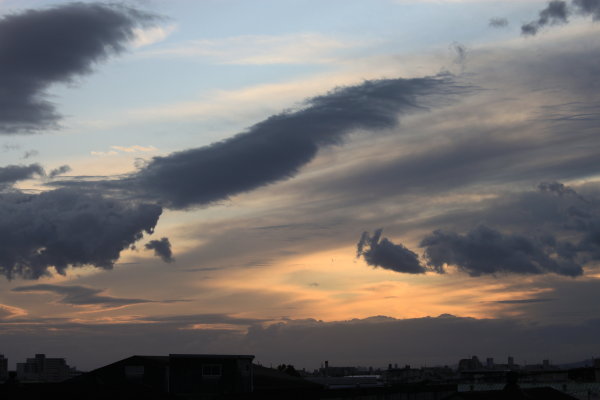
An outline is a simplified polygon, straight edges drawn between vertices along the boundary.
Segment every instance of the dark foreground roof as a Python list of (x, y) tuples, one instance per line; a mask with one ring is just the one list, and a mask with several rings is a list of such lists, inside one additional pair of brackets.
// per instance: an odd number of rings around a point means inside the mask
[(443, 399), (446, 400), (527, 400), (576, 400), (576, 398), (564, 393), (550, 387), (541, 387), (535, 388), (509, 390), (499, 390), (479, 391), (459, 392), (455, 393)]

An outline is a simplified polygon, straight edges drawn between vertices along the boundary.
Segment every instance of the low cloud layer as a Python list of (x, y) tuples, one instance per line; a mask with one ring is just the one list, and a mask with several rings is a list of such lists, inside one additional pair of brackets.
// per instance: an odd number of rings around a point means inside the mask
[(367, 232), (363, 233), (357, 245), (357, 257), (362, 256), (369, 265), (403, 273), (418, 274), (426, 273), (427, 269), (421, 265), (417, 254), (408, 249), (401, 244), (395, 244), (386, 238), (381, 239), (382, 229), (377, 229), (372, 236)]
[(0, 240), (3, 244), (0, 250), (0, 273), (10, 279), (17, 276), (34, 279), (47, 274), (50, 267), (54, 267), (57, 272), (63, 274), (68, 266), (92, 265), (109, 270), (119, 257), (121, 251), (132, 245), (143, 236), (144, 231), (151, 234), (162, 211), (158, 205), (113, 200), (97, 195), (91, 195), (71, 189), (60, 189), (39, 194), (29, 194), (14, 192), (0, 194)]
[[(475, 354), (481, 357), (493, 357), (500, 361), (508, 354), (514, 355), (517, 364), (538, 362), (543, 354), (557, 363), (578, 361), (588, 358), (590, 349), (596, 349), (597, 338), (600, 333), (600, 320), (590, 319), (574, 324), (533, 324), (513, 319), (480, 319), (441, 315), (437, 317), (398, 319), (381, 316), (345, 321), (324, 322), (312, 319), (292, 319), (268, 325), (262, 324), (260, 320), (208, 314), (193, 316), (147, 317), (148, 323), (143, 324), (144, 340), (139, 340), (140, 322), (108, 324), (55, 321), (13, 320), (1, 323), (0, 339), (6, 348), (5, 355), (12, 360), (20, 360), (42, 351), (66, 357), (70, 363), (85, 369), (96, 368), (135, 354), (202, 353), (226, 353), (255, 354), (257, 361), (264, 364), (290, 363), (300, 368), (316, 368), (326, 359), (333, 365), (360, 365), (386, 368), (389, 363), (411, 364), (417, 367), (423, 365), (452, 365), (465, 356)], [(188, 329), (195, 324), (222, 324), (251, 326), (247, 332), (222, 329)], [(52, 336), (47, 335), (47, 329), (52, 329)]]
[(541, 28), (550, 25), (558, 25), (567, 23), (570, 15), (574, 15), (592, 16), (595, 21), (600, 19), (600, 0), (573, 0), (569, 6), (566, 1), (559, 0), (555, 0), (549, 2), (545, 8), (539, 12), (539, 16), (537, 20), (522, 25), (521, 30), (523, 35), (536, 35)]
[(37, 131), (55, 126), (60, 117), (52, 103), (46, 99), (46, 88), (55, 83), (70, 82), (77, 77), (91, 72), (94, 64), (124, 50), (125, 46), (134, 36), (134, 30), (137, 26), (149, 23), (153, 17), (125, 6), (77, 2), (39, 10), (29, 10), (21, 13), (9, 14), (0, 19), (0, 63), (2, 70), (0, 77), (0, 134)]

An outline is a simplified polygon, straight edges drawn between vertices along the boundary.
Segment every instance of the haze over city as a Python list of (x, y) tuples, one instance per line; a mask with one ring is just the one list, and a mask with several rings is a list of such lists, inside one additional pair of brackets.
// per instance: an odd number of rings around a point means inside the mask
[(325, 359), (336, 365), (449, 365), (476, 354), (501, 360), (565, 363), (597, 357), (600, 328), (600, 123), (600, 1), (386, 0), (279, 0), (72, 2), (49, 0), (0, 0), (0, 351), (13, 365), (37, 353), (63, 357), (84, 371), (136, 354), (253, 354), (262, 365), (292, 364), (298, 368), (318, 368)]

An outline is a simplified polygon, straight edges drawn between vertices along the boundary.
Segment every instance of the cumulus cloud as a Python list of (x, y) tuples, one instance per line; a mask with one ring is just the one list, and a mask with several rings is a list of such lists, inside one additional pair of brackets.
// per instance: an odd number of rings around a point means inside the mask
[(68, 266), (93, 265), (100, 268), (111, 269), (121, 252), (142, 238), (144, 232), (151, 233), (155, 226), (162, 211), (161, 207), (153, 204), (119, 201), (106, 198), (96, 193), (89, 194), (73, 189), (59, 189), (39, 194), (29, 194), (14, 192), (0, 194), (0, 273), (10, 279), (16, 276), (32, 279), (36, 279), (49, 273), (49, 268), (53, 267), (58, 273), (63, 274)]
[(600, 212), (596, 198), (583, 196), (572, 188), (558, 182), (543, 182), (538, 187), (538, 191), (526, 192), (494, 200), (479, 213), (479, 218), (483, 217), (493, 224), (503, 225), (508, 232), (482, 225), (470, 230), (463, 234), (447, 230), (437, 230), (423, 238), (420, 245), (424, 250), (428, 263), (440, 269), (445, 265), (454, 265), (473, 276), (503, 273), (534, 274), (553, 273), (568, 276), (579, 276), (583, 274), (585, 263), (600, 259)]
[(79, 76), (90, 73), (96, 63), (123, 51), (127, 42), (134, 38), (135, 28), (149, 23), (154, 19), (150, 15), (125, 6), (77, 2), (39, 10), (30, 10), (20, 13), (9, 14), (0, 19), (0, 63), (2, 67), (0, 78), (0, 90), (3, 94), (0, 99), (0, 133), (12, 133), (36, 131), (56, 126), (59, 116), (52, 103), (45, 98), (47, 88), (54, 83), (69, 82)]
[(164, 237), (159, 240), (153, 240), (145, 244), (145, 248), (149, 250), (154, 250), (155, 255), (161, 258), (165, 262), (170, 263), (174, 261), (174, 259), (172, 256), (171, 244), (168, 238)]
[(48, 292), (57, 294), (62, 296), (60, 302), (66, 304), (78, 306), (86, 306), (90, 305), (105, 308), (121, 307), (129, 305), (152, 302), (151, 300), (128, 298), (122, 298), (100, 295), (104, 290), (75, 285), (71, 286), (67, 286), (48, 284), (37, 284), (35, 285), (21, 286), (11, 289), (15, 292)]
[[(473, 277), (488, 275), (523, 274), (553, 274), (572, 277), (583, 275), (586, 264), (600, 259), (600, 208), (596, 198), (583, 196), (573, 189), (559, 182), (542, 182), (535, 191), (514, 193), (496, 197), (476, 211), (455, 215), (445, 222), (461, 219), (462, 223), (453, 222), (454, 226), (461, 227), (466, 233), (459, 233), (461, 229), (437, 229), (422, 238), (420, 245), (425, 263), (420, 263), (417, 254), (401, 245), (397, 245), (386, 239), (381, 239), (382, 230), (376, 230), (372, 236), (367, 232), (363, 233), (357, 245), (357, 257), (362, 256), (368, 264), (400, 272), (422, 273), (430, 270), (443, 274), (448, 266), (454, 266)], [(488, 223), (469, 227), (470, 220), (486, 219)]]
[(367, 232), (363, 232), (362, 236), (357, 244), (357, 257), (362, 256), (369, 265), (403, 273), (420, 274), (424, 273), (428, 270), (420, 264), (417, 254), (408, 249), (401, 244), (395, 244), (386, 238), (381, 239), (382, 229), (377, 229), (372, 236)]
[(425, 257), (430, 265), (438, 269), (443, 269), (445, 265), (455, 265), (472, 276), (480, 276), (486, 274), (514, 273), (523, 274), (540, 274), (549, 272), (569, 276), (580, 276), (583, 272), (582, 267), (568, 259), (556, 259), (550, 256), (557, 253), (546, 250), (552, 247), (550, 243), (516, 234), (506, 234), (482, 225), (463, 235), (437, 230), (423, 239), (419, 245), (425, 249)]

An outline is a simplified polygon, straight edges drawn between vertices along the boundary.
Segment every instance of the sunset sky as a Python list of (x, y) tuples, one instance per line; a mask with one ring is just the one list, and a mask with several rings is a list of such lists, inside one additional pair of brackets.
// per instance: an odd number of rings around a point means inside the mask
[(518, 362), (573, 362), (599, 355), (600, 321), (600, 0), (547, 1), (439, 0), (142, 0), (119, 3), (0, 0), (0, 351), (12, 365), (38, 353), (67, 358), (68, 363), (86, 371), (134, 354), (205, 353), (253, 354), (262, 365), (285, 363), (312, 370), (328, 359), (331, 365), (450, 365), (472, 354), (504, 361), (509, 354)]

